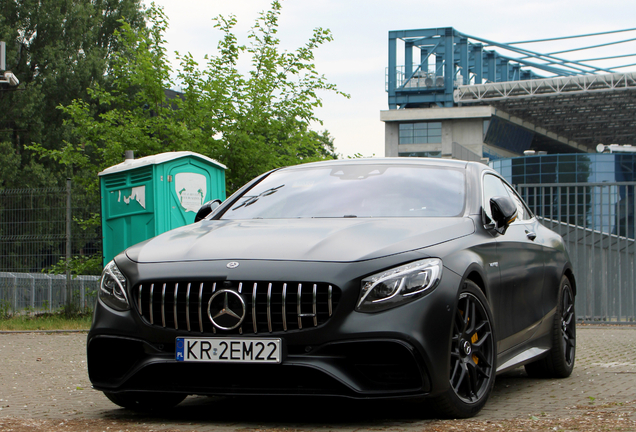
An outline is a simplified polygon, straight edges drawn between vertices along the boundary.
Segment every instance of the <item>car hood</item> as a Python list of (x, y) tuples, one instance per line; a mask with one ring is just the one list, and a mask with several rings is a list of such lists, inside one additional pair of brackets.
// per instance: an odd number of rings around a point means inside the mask
[(474, 222), (468, 218), (433, 218), (331, 219), (276, 219), (203, 221), (170, 231), (128, 249), (126, 253), (131, 260), (142, 263), (212, 260), (249, 260), (254, 259), (335, 262), (351, 262), (376, 258), (427, 247), (472, 234), (474, 230)]

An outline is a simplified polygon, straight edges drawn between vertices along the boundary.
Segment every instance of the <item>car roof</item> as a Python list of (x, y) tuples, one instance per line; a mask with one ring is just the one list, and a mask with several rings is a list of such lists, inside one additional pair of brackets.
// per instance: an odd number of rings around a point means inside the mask
[(341, 159), (337, 160), (330, 160), (307, 163), (280, 168), (280, 170), (286, 171), (291, 170), (300, 170), (317, 167), (334, 167), (355, 164), (381, 165), (404, 166), (423, 166), (460, 169), (466, 170), (468, 177), (477, 179), (472, 176), (480, 176), (485, 171), (498, 175), (498, 173), (486, 164), (479, 162), (437, 158), (401, 157), (375, 157), (373, 158)]
[(388, 158), (380, 157), (378, 158), (370, 158), (348, 159), (331, 160), (307, 163), (299, 165), (290, 166), (282, 168), (283, 170), (294, 169), (335, 166), (357, 164), (380, 165), (415, 165), (466, 169), (467, 165), (480, 165), (488, 169), (486, 165), (480, 163), (449, 159), (433, 158), (401, 157), (392, 157)]

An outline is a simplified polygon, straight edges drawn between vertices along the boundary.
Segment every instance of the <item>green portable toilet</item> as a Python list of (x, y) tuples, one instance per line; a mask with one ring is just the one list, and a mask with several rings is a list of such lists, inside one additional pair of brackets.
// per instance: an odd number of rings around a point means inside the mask
[(100, 173), (103, 245), (104, 265), (119, 253), (128, 247), (169, 230), (194, 222), (195, 215), (203, 203), (215, 199), (225, 200), (225, 172), (226, 166), (208, 157), (188, 151), (162, 153), (137, 159), (132, 158), (132, 152), (128, 152), (124, 162), (106, 169)]

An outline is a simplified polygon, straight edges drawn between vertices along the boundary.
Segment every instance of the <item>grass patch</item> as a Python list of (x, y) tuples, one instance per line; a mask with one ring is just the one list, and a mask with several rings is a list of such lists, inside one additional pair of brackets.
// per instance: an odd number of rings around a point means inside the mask
[(12, 330), (16, 331), (20, 330), (24, 331), (33, 330), (86, 330), (90, 328), (91, 324), (92, 314), (88, 313), (78, 314), (68, 317), (62, 312), (57, 313), (49, 313), (20, 315), (16, 315), (9, 317), (0, 317), (0, 331)]

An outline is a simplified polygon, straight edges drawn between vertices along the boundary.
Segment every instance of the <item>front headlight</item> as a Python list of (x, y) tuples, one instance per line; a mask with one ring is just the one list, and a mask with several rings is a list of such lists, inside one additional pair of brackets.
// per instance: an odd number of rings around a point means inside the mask
[(112, 261), (107, 264), (102, 273), (99, 289), (99, 297), (103, 303), (116, 310), (121, 311), (129, 309), (129, 304), (126, 292), (126, 279), (116, 265), (114, 261)]
[(441, 279), (442, 271), (442, 260), (435, 258), (417, 261), (373, 275), (362, 280), (361, 294), (355, 310), (361, 312), (375, 312), (388, 309), (413, 300), (435, 288)]

